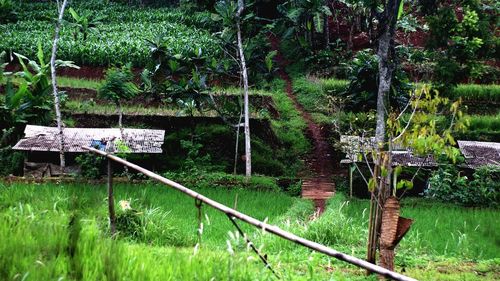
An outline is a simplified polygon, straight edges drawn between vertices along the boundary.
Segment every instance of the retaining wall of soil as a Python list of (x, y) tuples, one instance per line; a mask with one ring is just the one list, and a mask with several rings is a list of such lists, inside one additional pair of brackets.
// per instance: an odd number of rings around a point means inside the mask
[[(93, 89), (60, 87), (60, 90), (65, 91), (70, 100), (76, 100), (83, 101), (93, 99), (95, 103), (100, 105), (111, 104), (111, 102), (97, 98), (97, 91)], [(266, 109), (273, 118), (279, 118), (279, 113), (275, 106), (274, 102), (271, 96), (255, 95), (251, 95), (249, 98), (251, 106), (256, 109)], [(163, 102), (158, 98), (156, 98), (152, 95), (141, 95), (131, 100), (123, 102), (124, 105), (137, 105), (139, 104), (145, 108), (149, 107), (170, 106), (170, 105)], [(218, 107), (223, 107), (225, 103), (238, 104), (238, 95), (214, 95), (214, 100)], [(209, 95), (205, 94), (204, 97), (208, 100), (210, 99)]]
[[(220, 117), (200, 117), (178, 116), (162, 116), (140, 115), (129, 116), (125, 115), (123, 118), (123, 123), (125, 127), (133, 127), (159, 129), (165, 130), (166, 134), (177, 131), (184, 128), (193, 128), (199, 125), (226, 125)], [(97, 114), (77, 113), (75, 114), (71, 114), (71, 118), (75, 121), (75, 127), (86, 127), (103, 128), (116, 127), (118, 122), (118, 114), (105, 115)], [(277, 144), (278, 141), (271, 128), (269, 120), (265, 119), (250, 119), (251, 134), (270, 141), (271, 144)]]

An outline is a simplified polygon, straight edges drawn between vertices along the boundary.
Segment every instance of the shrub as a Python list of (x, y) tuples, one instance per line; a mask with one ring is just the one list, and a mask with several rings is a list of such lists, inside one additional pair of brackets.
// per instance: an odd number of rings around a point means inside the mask
[(130, 209), (125, 209), (127, 210), (122, 210), (117, 213), (116, 218), (116, 229), (120, 236), (129, 237), (133, 239), (138, 239), (142, 238), (144, 233), (143, 228), (144, 222), (142, 218), (140, 213), (134, 210)]
[(0, 0), (0, 23), (3, 23), (12, 22), (17, 20), (17, 13), (14, 8), (14, 4), (12, 0)]
[(8, 147), (0, 148), (0, 176), (7, 176), (12, 174), (15, 175), (22, 175), (24, 159), (24, 154), (20, 152), (16, 152), (12, 150), (10, 146), (6, 146)]
[[(377, 56), (368, 51), (360, 51), (351, 62), (348, 69), (350, 83), (344, 95), (347, 102), (346, 108), (358, 111), (365, 111), (376, 108), (378, 85), (378, 61)], [(400, 68), (394, 69), (389, 97), (389, 101), (392, 106), (405, 105), (408, 98), (408, 94), (412, 87), (406, 74)]]
[(74, 160), (79, 164), (81, 169), (80, 176), (86, 179), (99, 179), (103, 173), (105, 160), (103, 157), (97, 156), (90, 153), (86, 153), (79, 156)]
[(279, 191), (280, 189), (275, 179), (273, 178), (261, 176), (252, 176), (249, 181), (243, 175), (235, 175), (223, 173), (186, 173), (182, 172), (178, 173), (168, 172), (163, 175), (169, 179), (179, 182), (186, 185), (190, 188), (220, 188), (243, 189), (270, 191)]
[(500, 203), (500, 167), (496, 166), (483, 166), (476, 170), (473, 175), (473, 181), (466, 176), (462, 176), (454, 166), (447, 166), (436, 171), (430, 179), (429, 186), (425, 193), (429, 197), (445, 202), (452, 202), (473, 207), (497, 207)]

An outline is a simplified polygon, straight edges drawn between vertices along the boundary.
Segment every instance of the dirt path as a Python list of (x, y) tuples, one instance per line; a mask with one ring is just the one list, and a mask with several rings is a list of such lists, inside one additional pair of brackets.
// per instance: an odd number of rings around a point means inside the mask
[[(279, 73), (280, 78), (284, 80), (286, 84), (285, 89), (287, 94), (293, 102), (296, 109), (300, 112), (307, 124), (309, 135), (313, 143), (313, 150), (306, 160), (308, 170), (308, 174), (303, 178), (302, 191), (302, 197), (312, 199), (315, 204), (316, 211), (319, 215), (324, 211), (326, 200), (335, 194), (335, 187), (332, 178), (333, 171), (332, 150), (320, 126), (314, 122), (310, 114), (306, 112), (293, 93), (293, 87), (291, 79), (284, 69), (289, 64), (279, 52), (274, 59), (280, 67)], [(269, 39), (273, 50), (279, 50), (279, 39), (270, 34)]]

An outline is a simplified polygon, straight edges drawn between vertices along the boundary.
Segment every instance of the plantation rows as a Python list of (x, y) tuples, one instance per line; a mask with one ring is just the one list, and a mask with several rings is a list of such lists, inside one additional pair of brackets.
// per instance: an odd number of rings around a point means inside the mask
[[(83, 35), (75, 26), (68, 24), (63, 25), (58, 50), (58, 59), (71, 60), (80, 65), (108, 66), (122, 64), (130, 62), (137, 67), (146, 66), (149, 55), (149, 45), (148, 40), (155, 41), (160, 36), (173, 54), (178, 54), (187, 56), (200, 50), (207, 55), (215, 55), (219, 52), (218, 43), (207, 30), (198, 29), (195, 25), (202, 26), (209, 15), (202, 13), (198, 16), (192, 16), (188, 17), (181, 11), (173, 9), (128, 9), (118, 5), (112, 5), (97, 12), (83, 6), (73, 7), (80, 16), (86, 16), (88, 20), (96, 19), (95, 27), (87, 29)], [(50, 19), (55, 17), (55, 8), (50, 4), (40, 5), (26, 5), (26, 11), (18, 22), (0, 25), (0, 32), (3, 36), (0, 42), (0, 51), (15, 52), (20, 53), (28, 57), (36, 57), (37, 44), (41, 43), (45, 54), (51, 50), (53, 24)], [(70, 16), (66, 15), (68, 21)]]

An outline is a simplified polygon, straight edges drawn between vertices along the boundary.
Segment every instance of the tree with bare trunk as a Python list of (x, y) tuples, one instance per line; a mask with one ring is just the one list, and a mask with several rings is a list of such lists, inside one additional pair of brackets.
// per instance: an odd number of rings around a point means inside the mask
[[(377, 3), (370, 8), (378, 23), (376, 27), (378, 34), (377, 54), (378, 58), (378, 85), (376, 115), (376, 127), (374, 141), (372, 150), (362, 156), (369, 166), (368, 155), (372, 155), (373, 169), (370, 166), (371, 177), (367, 183), (371, 196), (370, 204), (367, 261), (376, 263), (377, 255), (379, 249), (379, 265), (393, 271), (394, 265), (394, 249), (411, 224), (410, 220), (399, 217), (400, 207), (396, 192), (397, 188), (412, 188), (414, 176), (411, 181), (403, 180), (397, 181), (397, 176), (402, 168), (398, 167), (393, 171), (393, 146), (399, 145), (408, 149), (414, 155), (422, 158), (420, 169), (429, 158), (436, 159), (444, 155), (455, 161), (458, 151), (452, 147), (454, 140), (451, 134), (451, 130), (464, 130), (467, 122), (462, 116), (458, 109), (460, 101), (452, 103), (447, 99), (440, 98), (438, 92), (433, 92), (426, 88), (416, 90), (411, 94), (407, 105), (401, 109), (392, 108), (388, 101), (396, 65), (395, 48), (395, 41), (396, 24), (403, 11), (403, 0), (388, 0)], [(435, 116), (443, 113), (445, 108), (453, 118), (450, 125), (443, 131), (437, 131)], [(409, 119), (404, 122), (401, 117), (409, 114)]]
[(241, 31), (241, 17), (243, 12), (245, 8), (244, 0), (238, 0), (238, 8), (235, 16), (236, 18), (237, 40), (238, 50), (241, 68), (241, 74), (243, 82), (244, 96), (244, 124), (245, 146), (245, 163), (246, 165), (245, 174), (247, 178), (251, 176), (252, 165), (251, 164), (251, 140), (250, 136), (249, 111), (249, 94), (248, 77), (246, 64)]
[(64, 175), (65, 169), (64, 141), (64, 125), (62, 121), (62, 117), (60, 107), (60, 99), (57, 87), (56, 72), (56, 62), (57, 46), (59, 39), (59, 34), (64, 13), (67, 4), (67, 0), (64, 0), (60, 6), (58, 0), (58, 9), (59, 15), (56, 24), (55, 29), (55, 33), (52, 48), (51, 58), (50, 60), (51, 76), (53, 92), (57, 126), (58, 127), (59, 143), (60, 164), (61, 174)]
[(133, 79), (133, 73), (131, 69), (131, 64), (128, 64), (120, 68), (114, 67), (107, 70), (106, 73), (104, 82), (98, 90), (99, 97), (106, 99), (112, 102), (116, 105), (118, 113), (118, 126), (122, 134), (122, 140), (123, 138), (123, 113), (122, 102), (134, 98), (141, 90), (134, 84)]
[[(245, 4), (243, 0), (232, 1), (230, 0), (220, 0), (215, 6), (218, 20), (221, 20), (225, 30), (221, 31), (221, 35), (226, 42), (235, 42), (232, 40), (236, 40), (236, 53), (235, 57), (228, 52), (229, 56), (237, 58), (237, 63), (240, 69), (240, 76), (243, 87), (243, 124), (245, 140), (245, 153), (244, 157), (245, 163), (245, 174), (248, 179), (251, 175), (252, 171), (251, 152), (250, 120), (249, 97), (249, 81), (245, 55), (245, 50), (242, 33), (242, 23), (250, 17), (244, 14), (245, 8)], [(241, 126), (238, 123), (237, 126)]]

